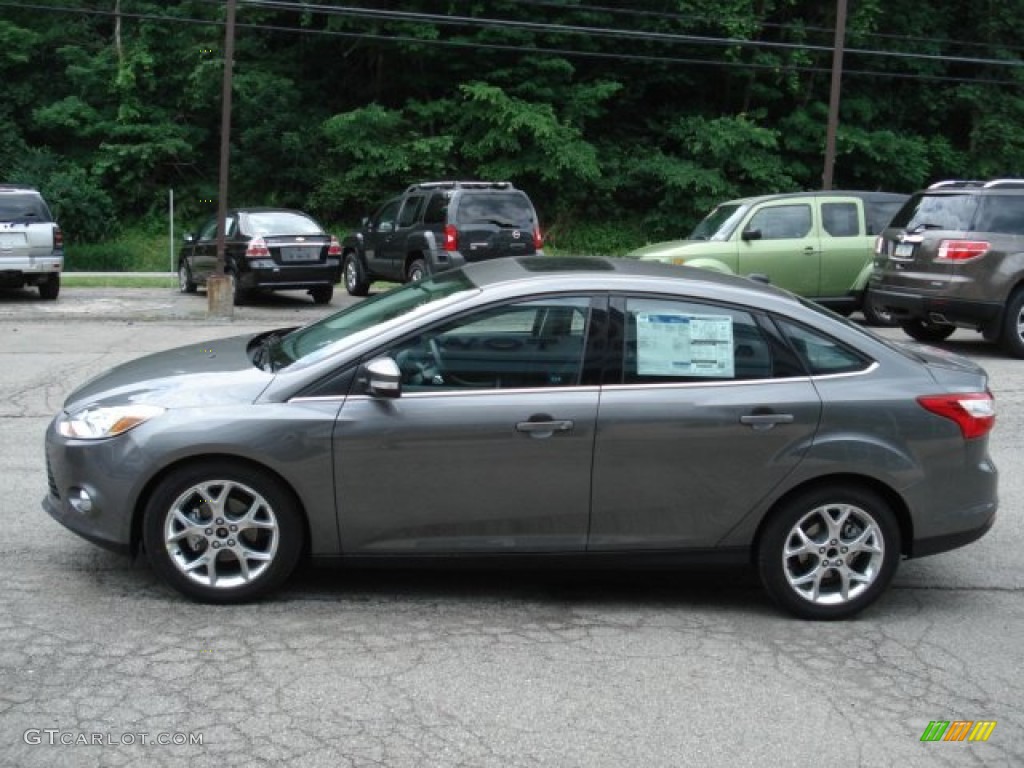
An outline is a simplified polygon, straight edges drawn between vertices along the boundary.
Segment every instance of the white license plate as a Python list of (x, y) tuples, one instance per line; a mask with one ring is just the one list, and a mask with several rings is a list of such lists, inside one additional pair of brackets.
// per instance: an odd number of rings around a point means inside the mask
[(319, 259), (320, 251), (320, 246), (297, 246), (295, 247), (282, 247), (280, 251), (280, 257), (282, 262), (294, 262), (315, 261)]
[(6, 233), (0, 233), (0, 247), (10, 248), (18, 246), (24, 245), (26, 241), (23, 233)]
[(900, 243), (895, 246), (894, 255), (895, 258), (909, 258), (913, 256), (914, 248), (914, 244), (910, 243)]

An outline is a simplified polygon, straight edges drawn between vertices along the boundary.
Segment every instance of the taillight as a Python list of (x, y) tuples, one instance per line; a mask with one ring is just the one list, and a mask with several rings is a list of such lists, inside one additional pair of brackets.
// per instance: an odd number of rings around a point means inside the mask
[(958, 424), (965, 439), (970, 439), (983, 436), (991, 430), (994, 424), (996, 412), (994, 398), (990, 392), (982, 393), (954, 394), (923, 396), (916, 398), (920, 405), (931, 412), (954, 421)]
[(533, 230), (533, 240), (534, 248), (538, 250), (542, 249), (543, 245), (543, 238), (539, 227), (535, 227)]
[(960, 263), (981, 257), (990, 247), (990, 243), (986, 241), (942, 240), (939, 245), (936, 261)]
[(246, 258), (254, 259), (259, 258), (266, 258), (270, 256), (270, 252), (263, 237), (258, 236), (251, 239), (248, 244), (245, 254)]
[(53, 235), (54, 249), (62, 249), (64, 242), (63, 234), (61, 228), (57, 225), (53, 225)]
[(444, 240), (443, 249), (446, 251), (456, 251), (458, 247), (458, 230), (454, 225), (448, 224), (444, 230)]
[(327, 253), (328, 253), (328, 256), (341, 256), (341, 247), (339, 242), (336, 236), (331, 236), (330, 243)]

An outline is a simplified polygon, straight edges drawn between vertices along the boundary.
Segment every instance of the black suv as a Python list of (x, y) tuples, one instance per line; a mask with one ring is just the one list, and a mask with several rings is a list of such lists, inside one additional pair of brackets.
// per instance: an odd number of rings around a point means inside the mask
[(63, 234), (39, 191), (31, 187), (0, 184), (0, 286), (18, 288), (28, 284), (37, 286), (42, 299), (53, 300), (59, 296), (60, 277), (64, 264)]
[(359, 231), (345, 238), (342, 245), (344, 282), (348, 292), (355, 296), (365, 296), (373, 280), (409, 282), (472, 262), (507, 256), (543, 255), (538, 217), (528, 196), (508, 182), (440, 181), (412, 184), (403, 194), (382, 204), (373, 215), (365, 218)]
[(1009, 355), (1024, 359), (1024, 179), (1002, 179), (991, 181), (943, 181), (913, 195), (896, 215), (876, 242), (874, 266), (868, 285), (874, 303), (887, 310), (908, 335), (920, 341), (937, 342), (949, 337), (958, 326), (982, 332), (987, 340), (998, 342)]

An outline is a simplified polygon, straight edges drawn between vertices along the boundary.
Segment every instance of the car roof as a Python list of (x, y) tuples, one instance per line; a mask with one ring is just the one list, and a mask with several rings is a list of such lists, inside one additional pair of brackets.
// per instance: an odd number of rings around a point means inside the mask
[(886, 201), (901, 201), (907, 199), (909, 194), (859, 190), (813, 190), (809, 191), (763, 195), (735, 199), (723, 202), (719, 205), (751, 205), (769, 201), (783, 201), (790, 199), (812, 197), (856, 197), (863, 200)]
[(677, 286), (716, 288), (727, 291), (736, 299), (755, 305), (762, 299), (769, 297), (795, 303), (799, 302), (792, 294), (777, 287), (739, 276), (660, 262), (624, 258), (589, 256), (524, 256), (489, 260), (468, 265), (462, 269), (478, 287), (485, 288), (495, 285), (528, 281), (557, 287), (559, 283), (565, 283), (568, 290), (579, 286), (579, 278), (586, 278), (588, 282), (597, 282), (623, 290), (633, 287), (650, 291), (653, 283), (661, 283), (668, 289), (668, 281), (674, 281)]

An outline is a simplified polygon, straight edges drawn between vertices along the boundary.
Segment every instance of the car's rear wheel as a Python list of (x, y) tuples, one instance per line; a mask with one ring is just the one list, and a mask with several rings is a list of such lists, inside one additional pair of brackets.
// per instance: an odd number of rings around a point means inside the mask
[(348, 253), (345, 258), (343, 269), (343, 276), (346, 290), (350, 295), (359, 297), (366, 296), (368, 292), (370, 283), (366, 278), (361, 265), (355, 253)]
[(334, 291), (333, 286), (318, 286), (311, 289), (309, 292), (314, 302), (319, 305), (328, 304), (332, 299)]
[(891, 313), (882, 307), (878, 305), (869, 292), (865, 292), (862, 304), (861, 310), (866, 322), (869, 326), (880, 327), (892, 327), (896, 325), (895, 321)]
[(916, 319), (900, 321), (899, 325), (905, 333), (915, 340), (926, 343), (942, 342), (955, 332), (955, 326), (933, 323), (926, 320)]
[(294, 570), (302, 550), (303, 527), (297, 501), (289, 491), (267, 474), (246, 465), (223, 461), (186, 466), (175, 470), (159, 483), (146, 505), (143, 523), (144, 544), (155, 571), (171, 586), (190, 597), (206, 602), (233, 603), (260, 597), (281, 584)]
[(56, 300), (59, 294), (60, 288), (60, 274), (50, 274), (44, 282), (38, 284), (38, 289), (41, 299), (46, 300)]
[(193, 280), (188, 264), (183, 259), (179, 265), (178, 275), (179, 281), (179, 291), (182, 293), (195, 293), (197, 290), (197, 285)]
[(1024, 289), (1018, 289), (1011, 297), (1005, 309), (1003, 327), (1000, 337), (1000, 343), (1005, 352), (1016, 358), (1024, 358)]
[(782, 607), (800, 618), (819, 620), (841, 619), (853, 616), (876, 600), (888, 585), (895, 573), (900, 555), (900, 534), (893, 512), (887, 503), (872, 491), (848, 485), (837, 485), (812, 490), (791, 499), (776, 510), (760, 538), (757, 555), (760, 577), (767, 592)]
[(425, 261), (422, 259), (414, 259), (409, 265), (406, 275), (407, 282), (417, 282), (427, 278), (427, 270)]

